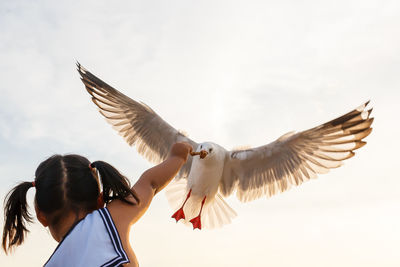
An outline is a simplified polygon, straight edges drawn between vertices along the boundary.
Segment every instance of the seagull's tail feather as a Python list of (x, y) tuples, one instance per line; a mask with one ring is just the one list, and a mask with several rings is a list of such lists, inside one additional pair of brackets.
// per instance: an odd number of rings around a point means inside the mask
[[(231, 222), (233, 218), (237, 216), (236, 212), (227, 204), (219, 193), (217, 193), (214, 198), (208, 198), (205, 203), (201, 215), (201, 220), (202, 228), (210, 229), (222, 227), (222, 226)], [(168, 201), (174, 212), (180, 208), (185, 200), (190, 189), (188, 188), (186, 179), (176, 179), (170, 183), (166, 189), (166, 194)], [(184, 211), (185, 215), (184, 224), (191, 226), (189, 221), (199, 214), (202, 198), (199, 196), (191, 195), (184, 206)]]

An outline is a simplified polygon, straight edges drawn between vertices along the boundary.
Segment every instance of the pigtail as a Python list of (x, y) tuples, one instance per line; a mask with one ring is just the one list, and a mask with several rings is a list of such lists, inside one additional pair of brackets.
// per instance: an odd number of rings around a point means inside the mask
[(27, 203), (26, 198), (27, 192), (30, 188), (34, 186), (32, 182), (23, 182), (13, 188), (7, 195), (4, 201), (4, 223), (2, 244), (3, 248), (6, 253), (10, 251), (13, 246), (21, 245), (23, 243), (25, 235), (29, 231), (26, 227), (27, 222), (31, 223), (33, 221), (33, 217), (31, 215), (28, 211)]
[(136, 203), (134, 203), (126, 199), (130, 194), (135, 200), (137, 204), (141, 202), (136, 194), (131, 188), (129, 180), (124, 176), (116, 169), (111, 165), (103, 161), (96, 161), (90, 164), (91, 168), (96, 168), (100, 175), (101, 180), (103, 187), (103, 197), (104, 203), (108, 203), (114, 199), (118, 199), (124, 202), (133, 205)]

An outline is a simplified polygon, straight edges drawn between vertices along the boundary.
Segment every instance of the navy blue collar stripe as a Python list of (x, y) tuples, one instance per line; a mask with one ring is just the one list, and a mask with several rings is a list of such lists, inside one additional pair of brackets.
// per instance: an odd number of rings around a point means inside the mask
[(119, 266), (123, 263), (125, 263), (129, 262), (129, 260), (122, 246), (118, 232), (106, 207), (98, 210), (105, 225), (112, 242), (115, 250), (118, 255), (118, 256), (114, 258), (102, 265), (102, 266), (106, 267)]
[(128, 258), (123, 248), (118, 231), (113, 222), (111, 215), (106, 207), (100, 210), (103, 212), (104, 212), (105, 217), (109, 223), (111, 229), (113, 233), (113, 236), (115, 236), (115, 240), (118, 248), (124, 258)]

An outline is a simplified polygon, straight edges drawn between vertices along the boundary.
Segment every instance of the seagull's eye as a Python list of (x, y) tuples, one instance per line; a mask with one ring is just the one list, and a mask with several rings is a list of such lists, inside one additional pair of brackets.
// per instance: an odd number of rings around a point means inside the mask
[(209, 150), (210, 154), (211, 153), (213, 149), (211, 147)]

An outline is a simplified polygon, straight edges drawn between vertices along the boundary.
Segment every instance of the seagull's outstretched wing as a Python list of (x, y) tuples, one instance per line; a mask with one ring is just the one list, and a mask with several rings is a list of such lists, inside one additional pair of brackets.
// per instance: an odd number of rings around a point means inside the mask
[(231, 151), (227, 154), (221, 186), (221, 192), (226, 196), (237, 190), (237, 197), (242, 201), (250, 201), (265, 195), (270, 196), (286, 190), (292, 185), (298, 185), (307, 180), (316, 177), (316, 173), (326, 173), (329, 169), (341, 166), (343, 160), (350, 158), (356, 153), (352, 152), (366, 144), (362, 139), (369, 135), (372, 130), (371, 125), (374, 119), (369, 117), (372, 109), (366, 110), (368, 102), (354, 110), (338, 118), (311, 129), (297, 133), (286, 134), (270, 144), (256, 148), (238, 151)]
[[(159, 116), (149, 107), (143, 103), (139, 103), (128, 97), (104, 82), (92, 74), (77, 63), (77, 68), (86, 89), (92, 97), (92, 101), (96, 104), (100, 112), (106, 119), (123, 137), (130, 146), (136, 145), (138, 152), (151, 162), (155, 163), (159, 163), (166, 158), (171, 147), (175, 142), (189, 142), (195, 150), (198, 144), (172, 127)], [(188, 160), (179, 172), (178, 177), (187, 177), (190, 171), (192, 156)]]

